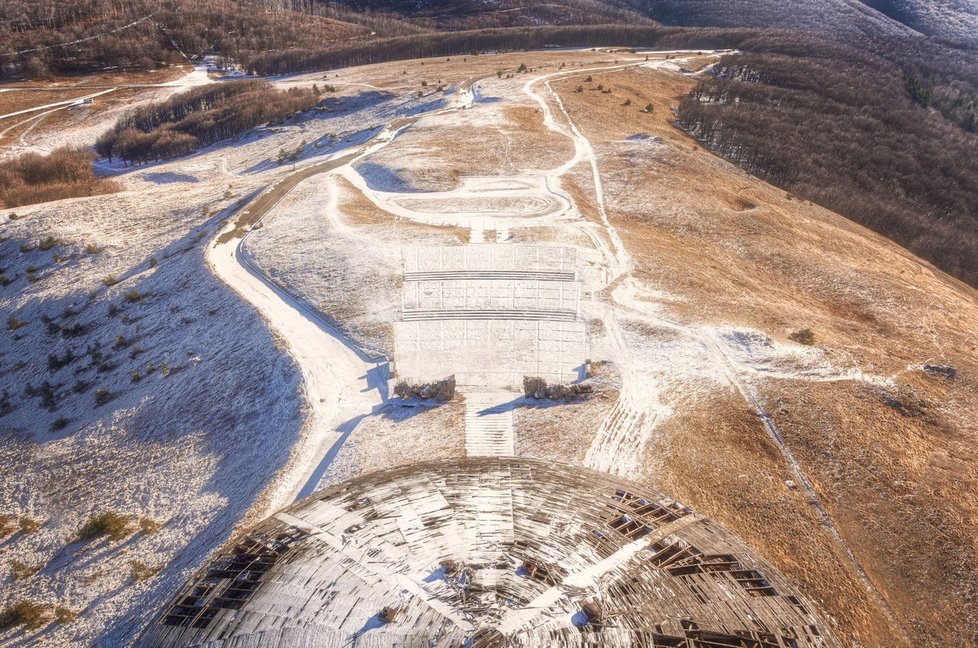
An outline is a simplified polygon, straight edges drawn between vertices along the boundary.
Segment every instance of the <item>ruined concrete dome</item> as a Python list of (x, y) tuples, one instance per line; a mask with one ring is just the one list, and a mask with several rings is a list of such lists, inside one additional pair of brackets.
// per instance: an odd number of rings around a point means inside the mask
[(620, 646), (722, 648), (792, 648), (838, 646), (821, 614), (766, 562), (730, 533), (665, 496), (644, 486), (585, 469), (518, 458), (482, 458), (432, 462), (366, 475), (311, 496), (266, 519), (198, 572), (145, 630), (141, 646), (508, 646)]

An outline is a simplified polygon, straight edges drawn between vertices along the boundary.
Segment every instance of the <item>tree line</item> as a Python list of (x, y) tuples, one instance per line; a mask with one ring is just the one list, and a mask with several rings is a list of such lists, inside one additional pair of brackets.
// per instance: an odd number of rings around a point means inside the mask
[(350, 41), (317, 50), (293, 49), (267, 52), (254, 58), (251, 63), (252, 70), (261, 75), (266, 75), (337, 68), (396, 60), (505, 51), (568, 47), (599, 47), (611, 44), (624, 47), (699, 48), (729, 47), (755, 34), (758, 30), (736, 30), (669, 28), (647, 25), (601, 24), (498, 28), (417, 34), (364, 41)]
[(796, 35), (782, 37), (769, 35), (746, 45), (748, 51), (724, 58), (681, 104), (678, 122), (711, 149), (749, 171), (797, 195), (806, 197), (890, 238), (953, 275), (978, 287), (978, 141), (972, 117), (962, 115), (961, 104), (974, 106), (978, 75), (978, 53), (918, 39), (866, 47)]
[(112, 69), (152, 69), (214, 52), (247, 64), (254, 55), (270, 50), (283, 50), (291, 47), (319, 49), (323, 44), (350, 38), (413, 33), (422, 30), (403, 21), (368, 12), (355, 12), (323, 3), (298, 0), (5, 0), (0, 5), (0, 77), (27, 76), (33, 78), (44, 78), (56, 73), (78, 73)]
[(73, 197), (98, 195), (118, 191), (119, 187), (115, 182), (95, 176), (92, 165), (93, 154), (85, 149), (60, 148), (47, 155), (28, 153), (0, 163), (0, 201), (6, 208)]
[(186, 91), (163, 101), (131, 110), (121, 117), (112, 128), (97, 139), (95, 149), (98, 154), (111, 160), (117, 158), (127, 163), (142, 163), (182, 156), (218, 141), (234, 137), (262, 124), (280, 121), (296, 113), (312, 109), (320, 99), (319, 89), (291, 88), (282, 92), (263, 79), (246, 79), (211, 85)]
[(361, 45), (394, 37), (433, 34), (439, 30), (462, 30), (508, 27), (518, 24), (612, 22), (653, 24), (639, 13), (601, 0), (558, 0), (553, 3), (529, 3), (513, 0), (488, 8), (484, 4), (467, 2), (433, 3), (429, 10), (419, 10), (415, 3), (381, 2), (325, 2), (318, 0), (6, 0), (0, 4), (0, 77), (26, 76), (38, 79), (57, 73), (77, 73), (113, 69), (151, 69), (207, 54), (218, 54), (241, 65), (245, 70), (255, 70), (254, 62), (271, 53), (314, 52), (351, 43)]

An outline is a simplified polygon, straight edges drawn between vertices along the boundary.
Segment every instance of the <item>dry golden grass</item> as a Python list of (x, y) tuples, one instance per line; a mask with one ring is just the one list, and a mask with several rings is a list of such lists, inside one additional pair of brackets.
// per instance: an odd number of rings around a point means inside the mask
[(595, 429), (599, 428), (603, 419), (607, 416), (617, 400), (617, 390), (604, 388), (590, 398), (573, 403), (557, 405), (544, 401), (535, 406), (520, 407), (514, 410), (514, 426), (517, 431), (515, 442), (517, 455), (546, 460), (553, 460), (559, 457), (559, 461), (582, 465)]
[(469, 230), (459, 227), (430, 225), (397, 218), (378, 207), (365, 196), (345, 178), (336, 177), (336, 187), (340, 192), (339, 209), (344, 219), (348, 224), (358, 227), (368, 227), (365, 231), (381, 233), (396, 223), (399, 232), (421, 235), (442, 235), (453, 238), (459, 243), (467, 243), (469, 239)]
[(772, 562), (810, 597), (824, 602), (837, 623), (837, 634), (841, 637), (854, 633), (862, 645), (887, 646), (899, 645), (899, 635), (885, 623), (883, 616), (852, 571), (846, 558), (820, 520), (800, 489), (789, 489), (784, 482), (792, 477), (775, 446), (741, 397), (732, 390), (707, 402), (690, 403), (662, 426), (654, 443), (647, 450), (647, 463), (661, 465), (653, 483), (734, 531)]
[[(90, 91), (66, 88), (48, 91), (13, 90), (5, 92), (0, 92), (0, 116), (15, 112), (49, 104), (78, 98), (90, 93)], [(30, 117), (33, 113), (26, 113), (22, 115), (10, 117), (0, 120), (0, 128), (5, 128)]]
[[(783, 490), (784, 464), (741, 399), (710, 403), (705, 412), (687, 411), (668, 422), (654, 451), (665, 453), (665, 469), (655, 482), (741, 534), (811, 592), (839, 622), (839, 635), (854, 634), (866, 647), (966, 645), (976, 631), (974, 592), (978, 517), (976, 435), (978, 355), (973, 334), (978, 318), (977, 293), (879, 236), (828, 211), (789, 196), (705, 152), (674, 126), (671, 108), (694, 81), (680, 75), (643, 70), (593, 75), (613, 93), (577, 92), (578, 78), (554, 83), (574, 120), (598, 151), (610, 217), (633, 257), (636, 277), (686, 300), (669, 305), (675, 320), (753, 327), (779, 340), (801, 327), (814, 330), (817, 345), (867, 371), (894, 378), (896, 397), (865, 383), (766, 382), (760, 385), (761, 396), (846, 541), (910, 638), (907, 643), (879, 607), (862, 594), (853, 571), (815, 522), (798, 494)], [(954, 381), (925, 375), (917, 367), (926, 360), (953, 365), (959, 372)], [(923, 401), (927, 414), (903, 415), (886, 399), (907, 400), (910, 411)], [(638, 144), (625, 138), (638, 134), (659, 138)], [(651, 102), (656, 108), (651, 115), (638, 110)]]

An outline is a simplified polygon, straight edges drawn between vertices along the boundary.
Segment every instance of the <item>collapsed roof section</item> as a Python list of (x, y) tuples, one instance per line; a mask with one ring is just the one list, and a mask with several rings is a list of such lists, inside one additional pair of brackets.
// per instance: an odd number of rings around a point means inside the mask
[(480, 458), (427, 463), (363, 476), (292, 505), (258, 525), (196, 574), (150, 625), (140, 641), (143, 646), (346, 646), (355, 640), (357, 646), (627, 646), (709, 648), (795, 648), (839, 646), (821, 615), (772, 567), (731, 534), (682, 505), (646, 487), (581, 468), (513, 458)]

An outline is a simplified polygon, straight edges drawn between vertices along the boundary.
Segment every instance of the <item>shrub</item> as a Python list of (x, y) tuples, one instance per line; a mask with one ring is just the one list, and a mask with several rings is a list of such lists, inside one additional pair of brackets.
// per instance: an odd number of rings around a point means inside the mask
[(654, 111), (654, 106), (652, 103), (648, 103), (645, 107), (642, 112), (649, 113), (653, 113)]
[(56, 606), (55, 611), (55, 619), (58, 623), (63, 624), (71, 622), (77, 617), (77, 613), (68, 608), (61, 606)]
[(59, 244), (59, 241), (52, 236), (47, 236), (38, 244), (38, 248), (42, 251), (47, 251)]
[(46, 614), (44, 607), (33, 602), (24, 600), (12, 604), (0, 611), (0, 631), (23, 624), (29, 630), (35, 630), (45, 625), (50, 620)]
[(130, 573), (131, 577), (134, 582), (139, 582), (150, 579), (160, 571), (160, 567), (151, 567), (139, 561), (132, 561)]
[(121, 335), (117, 335), (114, 340), (113, 349), (118, 350), (125, 348), (131, 344), (125, 337)]
[(130, 350), (129, 355), (130, 359), (135, 359), (138, 355), (142, 353), (142, 349), (137, 345), (136, 345)]
[(0, 417), (4, 416), (12, 412), (14, 409), (9, 392), (5, 387), (0, 395)]
[(139, 521), (139, 528), (141, 533), (145, 535), (151, 535), (162, 529), (162, 523), (147, 517), (142, 517)]
[(61, 333), (64, 338), (70, 338), (77, 337), (83, 334), (87, 331), (87, 327), (77, 322), (71, 326), (63, 325), (60, 328)]
[(48, 354), (48, 370), (53, 373), (72, 363), (76, 358), (72, 350), (69, 347), (61, 357), (56, 354)]
[(21, 217), (15, 212), (11, 212), (8, 216), (9, 220), (14, 221), (18, 220)]
[(134, 531), (130, 523), (130, 518), (111, 511), (107, 511), (90, 518), (77, 533), (76, 538), (80, 541), (87, 541), (102, 537), (106, 537), (113, 541), (119, 541), (131, 535)]
[(800, 329), (789, 334), (789, 338), (794, 341), (801, 344), (810, 346), (815, 343), (815, 334), (810, 328)]
[(31, 252), (33, 250), (33, 246), (29, 243), (26, 242), (21, 244), (20, 248), (20, 252), (25, 253)]
[(624, 107), (626, 107), (630, 106), (632, 102), (631, 101), (630, 99), (626, 99), (621, 105)]
[(53, 387), (46, 379), (41, 385), (35, 387), (29, 383), (24, 387), (24, 394), (29, 397), (40, 397), (42, 407), (52, 412), (56, 410), (56, 399)]
[(102, 282), (105, 286), (110, 287), (117, 284), (119, 280), (117, 276), (113, 274), (110, 274), (103, 278)]
[(104, 388), (98, 388), (95, 393), (95, 400), (96, 406), (100, 406), (106, 404), (112, 400), (112, 395), (108, 389)]
[(73, 387), (73, 391), (76, 393), (83, 393), (90, 388), (91, 384), (83, 380), (77, 379)]
[(26, 516), (22, 516), (18, 520), (20, 534), (29, 535), (40, 529), (44, 522)]
[(144, 297), (137, 290), (133, 289), (126, 293), (124, 300), (130, 303), (135, 303), (140, 301)]
[(10, 576), (12, 580), (17, 581), (27, 580), (28, 579), (39, 571), (40, 571), (41, 566), (29, 565), (18, 559), (11, 560)]
[(70, 419), (61, 416), (50, 424), (50, 431), (55, 432), (64, 429), (70, 423)]
[(1, 540), (13, 534), (17, 527), (15, 517), (8, 515), (0, 515), (0, 540)]
[(0, 287), (5, 287), (11, 283), (11, 281), (5, 273), (0, 273)]
[(8, 319), (7, 324), (8, 331), (13, 332), (26, 325), (26, 322), (18, 320), (15, 316), (11, 315)]
[(91, 243), (85, 245), (84, 252), (91, 255), (98, 254), (99, 250), (97, 246)]
[(159, 368), (161, 373), (164, 377), (168, 377), (171, 373), (171, 369), (166, 362), (160, 364)]
[(130, 375), (131, 379), (131, 383), (138, 383), (142, 379), (142, 375), (140, 373), (138, 369), (132, 369)]

